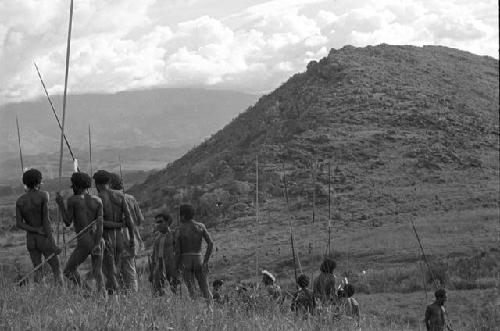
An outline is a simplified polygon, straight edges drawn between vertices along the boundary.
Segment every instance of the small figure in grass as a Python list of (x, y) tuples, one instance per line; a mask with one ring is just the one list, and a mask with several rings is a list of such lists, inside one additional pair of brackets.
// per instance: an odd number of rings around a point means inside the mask
[(435, 291), (435, 300), (432, 304), (428, 306), (425, 313), (425, 317), (424, 321), (427, 329), (427, 331), (441, 331), (445, 330), (445, 325), (448, 330), (453, 331), (450, 325), (446, 323), (446, 311), (444, 305), (447, 300), (446, 290), (442, 288)]
[(175, 248), (174, 233), (170, 228), (172, 221), (172, 217), (166, 213), (160, 213), (155, 216), (156, 226), (156, 230), (160, 233), (155, 240), (153, 247), (152, 255), (150, 280), (152, 283), (154, 294), (161, 296), (165, 294), (164, 288), (167, 281), (170, 285), (171, 291), (175, 294), (178, 281), (176, 277), (176, 269), (174, 251)]
[(347, 283), (339, 292), (339, 296), (344, 307), (345, 314), (349, 317), (355, 318), (357, 326), (359, 326), (360, 316), (359, 308), (359, 304), (354, 297), (355, 289), (352, 284)]
[(212, 286), (213, 290), (212, 293), (214, 302), (218, 304), (222, 304), (227, 303), (229, 299), (228, 299), (227, 295), (222, 296), (222, 287), (224, 283), (224, 281), (220, 279), (217, 279), (213, 281)]
[(313, 293), (315, 298), (319, 299), (322, 305), (327, 306), (337, 302), (336, 289), (335, 283), (336, 285), (335, 277), (333, 273), (336, 267), (336, 264), (334, 260), (327, 258), (325, 258), (321, 264), (320, 269), (320, 274), (314, 279), (313, 286)]
[[(46, 258), (52, 254), (56, 254), (48, 262), (52, 270), (54, 276), (54, 280), (59, 284), (63, 284), (62, 273), (60, 267), (60, 263), (57, 255), (61, 252), (61, 248), (57, 247), (54, 239), (48, 210), (49, 194), (48, 192), (40, 190), (42, 179), (42, 175), (40, 171), (36, 169), (30, 169), (23, 173), (23, 183), (27, 186), (27, 191), (16, 200), (16, 226), (21, 229), (27, 232), (27, 247), (33, 266), (36, 267), (42, 263), (42, 255)], [(37, 270), (34, 277), (35, 282), (39, 282), (41, 278), (41, 270)]]
[(103, 257), (104, 242), (102, 238), (103, 228), (103, 207), (101, 199), (94, 195), (89, 194), (88, 190), (91, 186), (91, 179), (88, 174), (74, 172), (71, 178), (72, 187), (74, 195), (67, 199), (67, 207), (65, 206), (63, 197), (57, 192), (56, 201), (60, 209), (62, 217), (67, 228), (73, 223), (76, 234), (81, 231), (95, 220), (95, 224), (79, 236), (77, 240), (77, 245), (70, 256), (64, 270), (64, 275), (76, 284), (82, 286), (81, 278), (77, 270), (78, 266), (82, 264), (90, 254), (92, 262), (92, 271), (97, 283), (97, 288), (99, 292), (103, 291), (102, 261)]
[[(101, 199), (103, 204), (103, 238), (105, 242), (105, 246), (103, 258), (103, 272), (106, 279), (105, 287), (109, 294), (115, 293), (119, 288), (117, 278), (118, 276), (117, 267), (121, 265), (121, 259), (123, 255), (135, 255), (134, 224), (131, 218), (129, 209), (126, 203), (125, 198), (122, 192), (109, 189), (110, 173), (104, 170), (98, 170), (93, 176), (98, 193), (98, 195)], [(131, 286), (124, 289), (127, 291), (137, 290), (135, 281), (125, 281), (125, 285)], [(124, 235), (122, 228), (127, 228), (127, 232)]]
[(276, 284), (276, 279), (274, 275), (270, 272), (266, 270), (262, 270), (261, 272), (262, 276), (262, 283), (270, 298), (274, 300), (279, 300), (281, 297), (281, 290), (280, 286)]
[(291, 306), (291, 310), (305, 317), (310, 314), (315, 314), (316, 304), (313, 293), (308, 287), (310, 283), (310, 278), (303, 274), (298, 277), (297, 282), (299, 289), (294, 295)]
[[(210, 292), (207, 276), (209, 271), (208, 264), (214, 245), (209, 233), (204, 224), (197, 222), (193, 219), (194, 215), (194, 208), (188, 204), (184, 204), (180, 206), (179, 216), (180, 214), (180, 224), (176, 241), (176, 265), (178, 270), (182, 271), (183, 277), (189, 292), (191, 298), (195, 297), (194, 279), (196, 278), (201, 292), (209, 305), (212, 303), (212, 295)], [(203, 239), (207, 244), (207, 248), (203, 259), (202, 257), (202, 243)]]

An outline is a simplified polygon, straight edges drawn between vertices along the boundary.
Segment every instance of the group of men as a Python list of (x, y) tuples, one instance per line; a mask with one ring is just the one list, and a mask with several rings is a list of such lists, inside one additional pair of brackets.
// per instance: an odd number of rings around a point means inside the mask
[[(138, 204), (133, 196), (124, 193), (121, 176), (100, 169), (93, 176), (98, 195), (94, 195), (89, 192), (93, 182), (88, 174), (76, 171), (71, 177), (72, 196), (65, 200), (58, 192), (55, 199), (66, 227), (73, 224), (76, 233), (77, 243), (67, 262), (63, 272), (65, 277), (79, 286), (84, 286), (77, 269), (90, 255), (92, 263), (92, 274), (96, 281), (98, 291), (113, 294), (120, 291), (131, 292), (139, 290), (134, 257), (143, 244), (137, 227), (144, 219)], [(160, 213), (155, 216), (157, 236), (153, 245), (152, 255), (149, 259), (150, 275), (154, 295), (164, 295), (167, 284), (175, 294), (182, 275), (190, 296), (195, 297), (195, 278), (204, 297), (210, 305), (213, 298), (220, 304), (226, 301), (221, 294), (223, 280), (213, 281), (214, 297), (210, 291), (207, 278), (209, 261), (213, 248), (213, 242), (204, 224), (194, 221), (194, 207), (185, 203), (179, 207), (179, 228), (174, 232), (170, 227), (174, 221), (168, 213)], [(42, 264), (42, 254), (52, 269), (55, 281), (61, 285), (63, 281), (58, 255), (63, 251), (56, 245), (49, 217), (49, 193), (41, 190), (42, 174), (38, 169), (30, 169), (23, 173), (23, 181), (27, 191), (16, 200), (16, 226), (27, 232), (27, 248), (34, 268)], [(312, 292), (309, 288), (310, 278), (301, 274), (297, 279), (297, 290), (293, 295), (291, 309), (301, 315), (315, 314), (321, 307), (343, 306), (343, 312), (359, 321), (359, 303), (353, 298), (354, 287), (346, 282), (337, 287), (334, 272), (336, 265), (333, 260), (325, 258), (320, 267), (320, 274), (314, 279)], [(444, 305), (446, 294), (443, 290), (437, 290), (435, 302), (426, 309), (425, 322), (428, 330), (442, 330), (445, 324)], [(265, 269), (262, 273), (262, 285), (271, 300), (280, 300), (283, 296), (274, 276)], [(202, 245), (203, 239), (207, 244), (206, 252), (202, 256)], [(37, 271), (34, 278), (37, 283), (42, 276)], [(239, 289), (241, 293), (247, 290), (243, 287)]]

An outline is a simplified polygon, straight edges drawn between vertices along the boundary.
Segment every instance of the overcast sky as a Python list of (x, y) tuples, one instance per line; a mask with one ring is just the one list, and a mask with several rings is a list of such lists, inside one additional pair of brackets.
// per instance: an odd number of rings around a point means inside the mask
[[(70, 93), (97, 92), (109, 92), (154, 86), (197, 86), (232, 89), (254, 92), (266, 92), (274, 89), (294, 73), (303, 71), (310, 60), (323, 58), (331, 48), (340, 48), (345, 45), (363, 46), (383, 43), (420, 45), (439, 44), (498, 58), (498, 8), (496, 0), (417, 0), (413, 1), (395, 0), (176, 0), (75, 0), (71, 49), (69, 88)], [(0, 0), (0, 104), (28, 99), (43, 93), (33, 66), (33, 59), (37, 62), (51, 94), (61, 93), (63, 88), (67, 29), (69, 14), (69, 0)]]

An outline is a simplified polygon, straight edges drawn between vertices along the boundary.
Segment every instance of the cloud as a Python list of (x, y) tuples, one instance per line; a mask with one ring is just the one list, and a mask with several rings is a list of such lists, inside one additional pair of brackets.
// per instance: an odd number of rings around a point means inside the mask
[[(69, 89), (73, 94), (93, 91), (108, 92), (153, 86), (205, 86), (240, 89), (248, 91), (268, 91), (275, 88), (292, 74), (304, 70), (307, 62), (325, 56), (330, 48), (339, 48), (347, 44), (358, 46), (383, 43), (394, 44), (439, 44), (498, 57), (498, 19), (496, 3), (486, 0), (473, 2), (461, 0), (436, 1), (424, 0), (405, 2), (394, 0), (333, 1), (317, 0), (244, 0), (245, 8), (229, 15), (224, 5), (212, 0), (181, 1), (127, 0), (80, 0), (75, 2)], [(20, 100), (43, 94), (32, 64), (33, 58), (37, 61), (51, 93), (61, 93), (63, 83), (68, 13), (67, 1), (3, 0), (0, 4), (0, 103)], [(172, 21), (176, 10), (181, 10), (182, 21)], [(198, 8), (209, 8), (212, 15), (203, 14)]]

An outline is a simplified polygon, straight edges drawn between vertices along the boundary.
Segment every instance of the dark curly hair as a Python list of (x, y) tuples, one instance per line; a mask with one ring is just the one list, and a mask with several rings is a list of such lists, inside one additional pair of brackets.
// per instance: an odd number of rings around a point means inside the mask
[(89, 175), (85, 173), (81, 172), (80, 173), (76, 172), (72, 174), (71, 179), (72, 184), (74, 188), (81, 189), (87, 189), (91, 187), (91, 179)]
[(325, 258), (321, 264), (320, 269), (321, 272), (328, 273), (333, 273), (336, 267), (336, 262), (333, 260), (326, 258)]
[(186, 220), (190, 220), (193, 219), (194, 215), (194, 209), (191, 205), (187, 204), (182, 204), (180, 207), (180, 217), (184, 216)]
[(123, 185), (121, 177), (116, 173), (109, 173), (110, 180), (109, 181), (110, 188), (114, 190), (121, 190), (123, 189)]
[(40, 184), (42, 180), (42, 175), (40, 171), (36, 169), (32, 168), (23, 173), (23, 179), (22, 177), (23, 182), (28, 188), (33, 189), (35, 186)]
[(302, 274), (298, 277), (297, 282), (297, 283), (301, 288), (305, 288), (310, 285), (310, 281), (309, 277), (303, 274)]
[(94, 179), (96, 184), (108, 184), (110, 180), (110, 173), (104, 170), (98, 170), (98, 171), (94, 173), (93, 178)]

